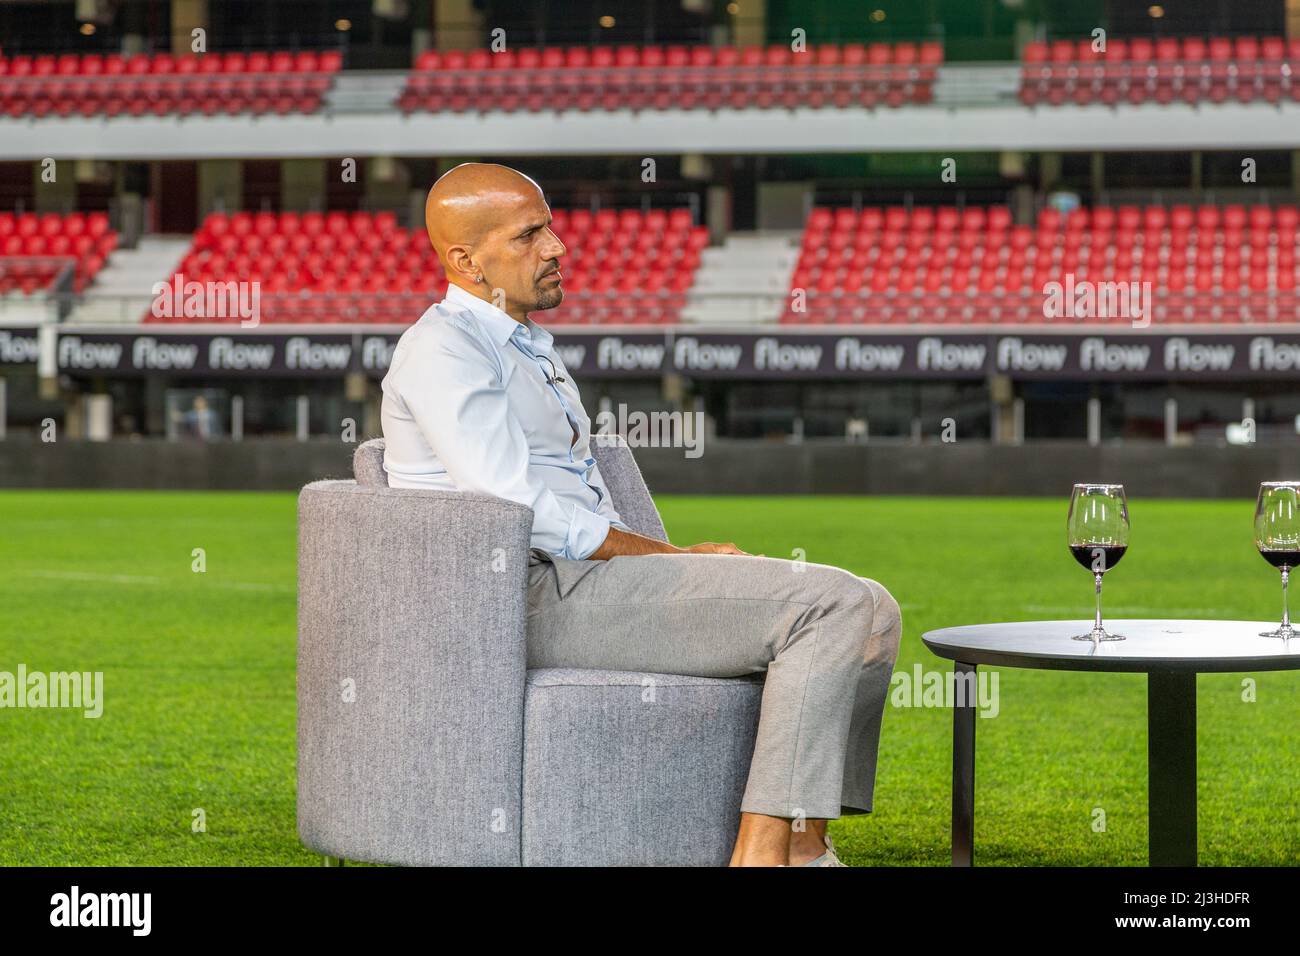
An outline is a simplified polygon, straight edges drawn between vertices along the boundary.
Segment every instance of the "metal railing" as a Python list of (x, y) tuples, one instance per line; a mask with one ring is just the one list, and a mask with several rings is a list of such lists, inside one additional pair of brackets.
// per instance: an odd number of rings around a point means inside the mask
[[(56, 304), (58, 321), (65, 319), (72, 308), (77, 296), (74, 290), (77, 259), (72, 256), (16, 256), (0, 255), (0, 277), (10, 274), (22, 274), (24, 269), (48, 267), (54, 272), (51, 280), (36, 292), (43, 295), (45, 302)], [(4, 314), (4, 309), (0, 304), (0, 319)]]

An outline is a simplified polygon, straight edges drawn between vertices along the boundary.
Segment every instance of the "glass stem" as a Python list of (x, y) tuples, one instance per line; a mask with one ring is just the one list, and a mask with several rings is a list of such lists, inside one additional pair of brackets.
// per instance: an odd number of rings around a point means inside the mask
[(1103, 576), (1101, 572), (1095, 572), (1096, 613), (1094, 629), (1094, 634), (1098, 634), (1102, 632), (1103, 628), (1102, 623), (1102, 580)]
[(1284, 566), (1281, 571), (1282, 576), (1283, 598), (1283, 608), (1282, 629), (1287, 631), (1290, 627), (1289, 616), (1288, 593), (1289, 567)]

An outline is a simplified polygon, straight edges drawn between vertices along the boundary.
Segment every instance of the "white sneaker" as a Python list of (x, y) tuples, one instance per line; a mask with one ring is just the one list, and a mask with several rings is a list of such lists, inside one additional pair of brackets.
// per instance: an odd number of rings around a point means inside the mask
[(824, 842), (827, 848), (826, 852), (812, 860), (802, 866), (819, 867), (846, 866), (838, 858), (835, 852), (832, 840), (828, 832), (824, 837)]

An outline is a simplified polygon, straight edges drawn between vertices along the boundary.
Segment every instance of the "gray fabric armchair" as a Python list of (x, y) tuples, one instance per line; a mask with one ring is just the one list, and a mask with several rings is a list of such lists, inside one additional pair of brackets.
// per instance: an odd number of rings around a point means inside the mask
[[(298, 828), (303, 844), (331, 859), (410, 865), (725, 865), (731, 852), (757, 727), (763, 677), (724, 679), (583, 669), (526, 669), (525, 602), (531, 509), (488, 495), (389, 488), (383, 466), (383, 439), (359, 445), (354, 457), (355, 480), (322, 480), (304, 486), (299, 498)], [(663, 526), (629, 448), (620, 441), (592, 449), (616, 505), (629, 528), (666, 541)]]

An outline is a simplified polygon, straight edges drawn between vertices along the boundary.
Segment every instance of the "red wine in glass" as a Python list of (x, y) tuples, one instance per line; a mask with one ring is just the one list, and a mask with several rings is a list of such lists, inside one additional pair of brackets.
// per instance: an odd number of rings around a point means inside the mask
[(1262, 557), (1281, 572), (1283, 592), (1283, 612), (1281, 625), (1274, 631), (1262, 632), (1260, 636), (1288, 639), (1296, 634), (1290, 622), (1287, 590), (1290, 571), (1300, 563), (1300, 482), (1278, 481), (1261, 483), (1257, 499), (1255, 518), (1255, 543)]
[(1127, 550), (1127, 545), (1088, 544), (1076, 545), (1071, 544), (1070, 548), (1072, 555), (1085, 569), (1102, 573), (1114, 567), (1124, 555)]
[(1289, 570), (1300, 564), (1300, 549), (1260, 549), (1260, 553), (1263, 558), (1276, 568), (1281, 569), (1285, 568)]
[(1130, 526), (1124, 487), (1117, 484), (1074, 484), (1067, 521), (1067, 542), (1072, 555), (1084, 568), (1093, 572), (1096, 604), (1095, 620), (1090, 632), (1074, 636), (1074, 640), (1087, 640), (1095, 642), (1125, 639), (1123, 635), (1107, 633), (1103, 626), (1101, 597), (1103, 575), (1121, 560), (1128, 548)]

